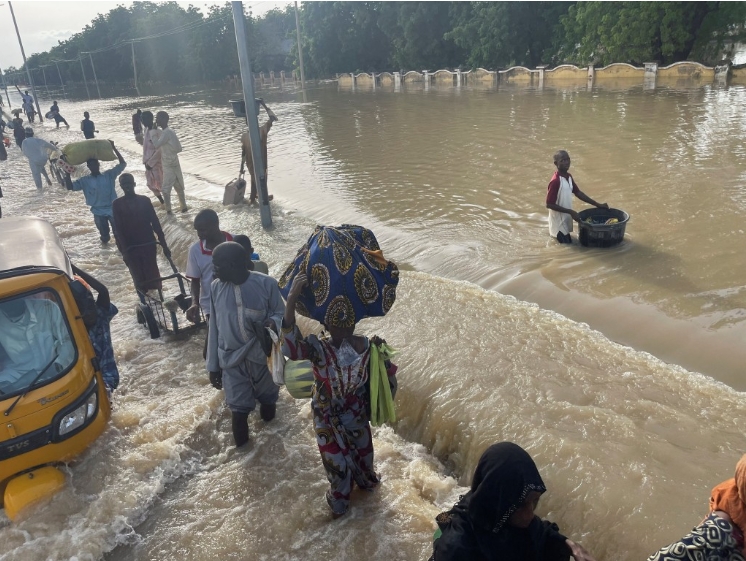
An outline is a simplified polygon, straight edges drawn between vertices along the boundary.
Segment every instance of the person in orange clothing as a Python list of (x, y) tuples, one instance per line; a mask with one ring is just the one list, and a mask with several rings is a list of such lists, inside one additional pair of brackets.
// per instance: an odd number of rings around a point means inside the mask
[(648, 558), (648, 561), (682, 561), (698, 559), (715, 560), (744, 561), (746, 552), (744, 548), (744, 532), (746, 528), (746, 455), (744, 455), (737, 464), (734, 477), (719, 484), (712, 490), (710, 500), (710, 512), (706, 518), (688, 534), (678, 541), (663, 548)]

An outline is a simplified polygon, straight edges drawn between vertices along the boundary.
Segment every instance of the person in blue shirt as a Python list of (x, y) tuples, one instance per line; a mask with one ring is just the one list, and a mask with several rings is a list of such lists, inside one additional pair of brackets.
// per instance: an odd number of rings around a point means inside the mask
[(113, 218), (112, 203), (117, 197), (115, 186), (116, 179), (126, 167), (126, 162), (111, 140), (109, 141), (114, 152), (120, 162), (110, 170), (100, 173), (100, 160), (92, 158), (86, 162), (91, 174), (71, 182), (69, 175), (66, 176), (66, 186), (68, 190), (83, 191), (86, 202), (91, 209), (96, 226), (99, 232), (102, 244), (106, 245), (110, 240), (112, 232), (116, 236), (115, 224)]

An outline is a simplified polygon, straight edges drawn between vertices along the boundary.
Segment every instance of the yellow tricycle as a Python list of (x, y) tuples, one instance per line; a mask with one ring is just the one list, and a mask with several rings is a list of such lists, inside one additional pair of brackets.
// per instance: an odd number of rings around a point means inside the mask
[(84, 451), (104, 430), (110, 417), (110, 405), (96, 356), (71, 288), (73, 276), (71, 263), (54, 227), (49, 222), (33, 217), (0, 218), (0, 421), (0, 496), (7, 516), (13, 521), (26, 507), (56, 492), (64, 486), (66, 476), (56, 467)]

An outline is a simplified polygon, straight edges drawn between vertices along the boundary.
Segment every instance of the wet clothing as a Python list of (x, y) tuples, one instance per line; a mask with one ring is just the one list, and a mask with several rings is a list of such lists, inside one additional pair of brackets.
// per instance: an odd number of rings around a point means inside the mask
[(126, 163), (119, 163), (111, 169), (101, 173), (97, 176), (89, 175), (78, 179), (72, 182), (72, 191), (83, 191), (86, 202), (94, 215), (112, 216), (112, 203), (117, 197), (115, 186), (115, 180), (123, 171), (126, 167)]
[(142, 134), (142, 128), (141, 115), (137, 113), (132, 115), (132, 126), (134, 134), (137, 135)]
[(45, 167), (49, 160), (49, 155), (59, 149), (50, 143), (39, 138), (33, 137), (28, 137), (23, 140), (21, 146), (21, 150), (28, 159), (32, 175), (37, 189), (42, 189), (42, 183), (41, 176), (43, 175), (49, 184), (50, 180)]
[(94, 122), (87, 118), (81, 121), (81, 129), (86, 139), (91, 139), (95, 138), (95, 126)]
[(159, 132), (156, 128), (144, 131), (143, 144), (143, 163), (152, 169), (146, 169), (145, 174), (148, 188), (157, 196), (161, 195), (163, 182), (163, 169), (160, 150), (156, 149), (152, 139), (159, 136)]
[(115, 200), (112, 204), (114, 222), (117, 224), (116, 243), (129, 269), (136, 287), (143, 291), (162, 288), (162, 283), (157, 279), (161, 276), (157, 264), (157, 247), (154, 241), (154, 233), (162, 247), (167, 247), (166, 241), (161, 225), (149, 197), (134, 194), (130, 196), (126, 195)]
[[(556, 204), (565, 208), (572, 210), (573, 195), (580, 190), (572, 177), (569, 173), (563, 174), (556, 170), (548, 186), (546, 201), (547, 204)], [(548, 209), (549, 223), (549, 232), (552, 237), (556, 237), (558, 233), (567, 234), (573, 231), (573, 220), (570, 214)]]
[(151, 140), (155, 149), (160, 149), (163, 172), (162, 194), (164, 198), (166, 210), (171, 212), (171, 192), (172, 188), (176, 190), (182, 210), (187, 208), (185, 197), (184, 182), (183, 176), (179, 161), (178, 154), (182, 151), (182, 147), (175, 133), (172, 129), (167, 127), (161, 131), (158, 136), (151, 135)]
[[(199, 304), (202, 309), (203, 314), (209, 315), (211, 311), (211, 304), (210, 291), (213, 278), (212, 250), (206, 249), (202, 240), (198, 240), (189, 249), (187, 259), (187, 264), (185, 275), (188, 279), (200, 281), (200, 295)], [(221, 232), (226, 240), (223, 241), (233, 241), (233, 236), (226, 232)]]
[(119, 384), (119, 373), (114, 355), (110, 329), (110, 323), (112, 318), (118, 313), (118, 309), (113, 303), (109, 303), (108, 310), (100, 306), (96, 305), (97, 315), (96, 323), (88, 330), (89, 337), (97, 358), (104, 382), (109, 390), (113, 390), (117, 388)]
[(739, 529), (723, 518), (711, 513), (704, 521), (680, 540), (663, 548), (648, 558), (648, 561), (744, 561), (744, 556), (735, 536)]
[(256, 400), (263, 404), (276, 404), (280, 389), (273, 381), (267, 366), (267, 359), (250, 322), (256, 322), (258, 329), (263, 329), (263, 322), (271, 319), (279, 332), (285, 308), (276, 280), (260, 273), (251, 273), (243, 284), (237, 285), (215, 279), (211, 286), (211, 304), (206, 365), (209, 372), (221, 371), (227, 404), (232, 412), (249, 413), (256, 407)]
[(23, 140), (26, 138), (25, 131), (23, 124), (23, 120), (19, 117), (13, 119), (13, 126), (14, 124), (13, 132), (15, 141), (18, 147), (21, 148)]
[(435, 540), (432, 561), (568, 561), (571, 553), (556, 525), (535, 516), (527, 529), (517, 528), (508, 525), (509, 518), (524, 502), (529, 493), (533, 491), (543, 493), (546, 489), (535, 464), (527, 452), (514, 443), (504, 442), (492, 446), (484, 452), (476, 468), (470, 491), (449, 511), (440, 514), (436, 519), (441, 535)]
[(107, 243), (110, 239), (109, 227), (116, 236), (115, 224), (113, 218), (112, 203), (117, 197), (115, 186), (115, 180), (126, 167), (126, 163), (118, 163), (115, 167), (96, 176), (90, 175), (83, 177), (72, 182), (72, 191), (78, 191), (82, 190), (93, 215), (96, 226), (99, 231), (102, 243)]
[(57, 104), (53, 104), (50, 108), (50, 112), (51, 112), (54, 120), (57, 125), (59, 125), (59, 123), (64, 122), (67, 126), (67, 121), (61, 116), (59, 112), (59, 108)]
[(330, 339), (320, 339), (312, 335), (303, 339), (297, 326), (287, 329), (283, 328), (283, 353), (292, 360), (308, 359), (313, 363), (314, 381), (312, 393), (312, 407), (316, 440), (330, 487), (327, 500), (334, 514), (344, 514), (349, 507), (351, 489), (355, 483), (362, 489), (371, 490), (378, 484), (379, 480), (373, 468), (374, 452), (368, 412), (368, 391), (366, 385), (369, 375), (370, 342), (365, 338), (365, 350), (359, 355), (346, 339), (337, 349)]
[[(251, 180), (251, 190), (250, 199), (256, 199), (258, 195), (256, 180), (254, 174), (253, 157), (251, 149), (250, 137), (248, 133), (244, 133), (241, 138), (243, 155), (245, 159), (245, 164), (250, 174)], [(265, 173), (265, 178), (268, 182), (268, 163), (267, 145), (268, 133), (272, 125), (272, 121), (270, 119), (259, 128), (262, 161)]]

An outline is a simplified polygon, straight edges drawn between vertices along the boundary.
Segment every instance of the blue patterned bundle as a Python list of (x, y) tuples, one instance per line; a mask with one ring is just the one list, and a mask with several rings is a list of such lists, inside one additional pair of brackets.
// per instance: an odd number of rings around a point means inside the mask
[(279, 279), (280, 291), (286, 299), (293, 281), (297, 274), (305, 273), (309, 283), (298, 299), (296, 310), (299, 314), (314, 319), (328, 327), (350, 328), (366, 317), (383, 316), (390, 310), (395, 300), (399, 274), (397, 266), (392, 262), (384, 259), (374, 234), (366, 228), (352, 225), (343, 225), (338, 227), (318, 226)]

